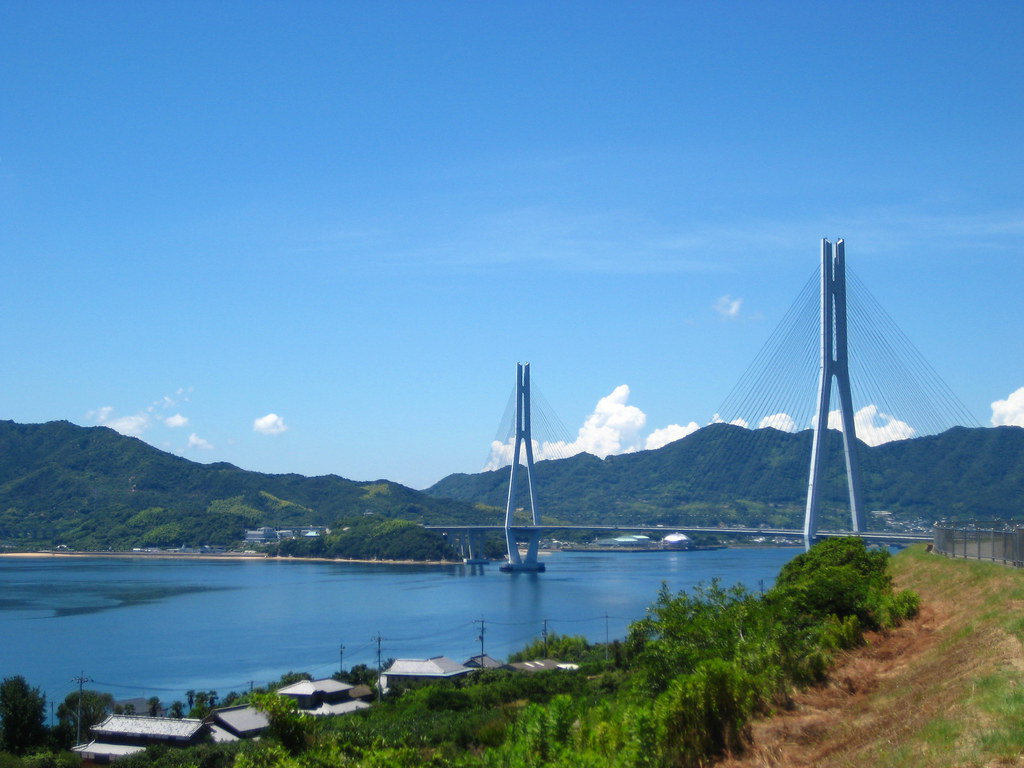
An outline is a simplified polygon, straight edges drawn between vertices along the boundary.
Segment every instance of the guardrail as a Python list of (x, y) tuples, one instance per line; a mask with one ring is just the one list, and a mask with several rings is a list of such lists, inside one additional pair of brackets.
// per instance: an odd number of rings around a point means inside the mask
[(962, 524), (957, 526), (938, 524), (934, 526), (933, 541), (934, 552), (948, 556), (999, 562), (1017, 567), (1024, 567), (1024, 527), (995, 524), (976, 523), (971, 525)]

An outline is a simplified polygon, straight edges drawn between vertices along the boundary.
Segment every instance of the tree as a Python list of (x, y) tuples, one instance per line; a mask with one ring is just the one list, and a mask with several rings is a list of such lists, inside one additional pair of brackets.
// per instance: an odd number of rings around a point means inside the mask
[(47, 733), (45, 725), (45, 697), (38, 688), (31, 688), (21, 675), (5, 678), (0, 685), (0, 748), (17, 755), (23, 754), (30, 749), (40, 746), (45, 742)]
[(269, 693), (265, 694), (253, 694), (252, 705), (257, 709), (265, 713), (269, 721), (268, 735), (275, 737), (289, 754), (296, 755), (305, 749), (312, 741), (313, 718), (298, 712), (296, 702), (289, 697)]
[(369, 667), (364, 664), (357, 664), (346, 672), (337, 672), (332, 675), (334, 679), (354, 685), (365, 685), (372, 686), (376, 684), (377, 678), (377, 669)]
[(216, 703), (219, 694), (214, 690), (209, 691), (188, 691), (190, 700), (193, 704), (188, 717), (195, 718), (203, 718), (212, 710)]
[[(114, 710), (114, 697), (110, 694), (86, 689), (81, 691), (81, 698), (78, 691), (71, 692), (58, 707), (56, 715), (58, 719), (57, 734), (58, 743), (67, 746), (73, 745), (77, 734), (81, 733), (84, 739), (90, 727), (99, 723)], [(78, 718), (79, 704), (81, 705), (81, 730)]]

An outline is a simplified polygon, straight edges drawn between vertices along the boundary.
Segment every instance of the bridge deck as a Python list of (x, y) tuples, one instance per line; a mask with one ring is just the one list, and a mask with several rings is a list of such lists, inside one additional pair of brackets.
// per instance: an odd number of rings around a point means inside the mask
[[(773, 536), (802, 539), (803, 531), (798, 529), (733, 528), (713, 527), (670, 527), (594, 525), (524, 525), (511, 527), (517, 531), (574, 531), (578, 530), (601, 531), (613, 531), (667, 534), (676, 532), (686, 534), (748, 536)], [(880, 532), (818, 531), (817, 538), (829, 538), (857, 536), (869, 542), (882, 543), (906, 543), (931, 542), (934, 537), (930, 534), (892, 533)], [(424, 528), (431, 530), (467, 532), (505, 532), (504, 525), (428, 525)]]

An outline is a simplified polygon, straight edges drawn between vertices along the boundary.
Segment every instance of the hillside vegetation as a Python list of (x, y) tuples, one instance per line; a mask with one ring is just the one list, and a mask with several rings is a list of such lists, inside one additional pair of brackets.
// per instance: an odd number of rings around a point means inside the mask
[[(268, 711), (271, 727), (258, 742), (217, 747), (204, 746), (182, 752), (158, 748), (124, 760), (124, 767), (204, 765), (208, 768), (300, 768), (304, 766), (434, 766), (438, 768), (693, 768), (746, 748), (749, 724), (757, 717), (790, 706), (794, 690), (823, 682), (835, 658), (861, 643), (866, 631), (887, 631), (918, 611), (917, 596), (894, 588), (888, 569), (888, 552), (867, 550), (861, 540), (849, 538), (822, 542), (782, 567), (775, 586), (764, 594), (711, 582), (688, 592), (673, 593), (663, 586), (643, 619), (631, 625), (626, 640), (610, 648), (594, 647), (582, 639), (553, 638), (549, 651), (563, 653), (580, 663), (579, 671), (555, 670), (530, 674), (496, 670), (427, 685), (392, 689), (381, 704), (362, 712), (338, 718), (316, 718), (289, 711), (295, 704), (273, 695), (253, 696), (253, 704)], [(42, 723), (42, 704), (32, 707)]]
[[(198, 464), (103, 427), (84, 428), (66, 422), (26, 425), (0, 420), (0, 543), (24, 550), (63, 545), (83, 550), (234, 544), (241, 540), (245, 529), (263, 526), (333, 525), (363, 515), (431, 524), (500, 524), (507, 493), (508, 469), (471, 475), (451, 475), (423, 493), (386, 480), (358, 482), (333, 475), (317, 477), (250, 472), (226, 463)], [(540, 510), (546, 521), (596, 524), (801, 526), (811, 432), (788, 433), (715, 424), (660, 449), (599, 459), (588, 454), (536, 465)], [(956, 428), (941, 434), (859, 449), (868, 509), (889, 511), (899, 519), (930, 523), (938, 519), (1006, 519), (1016, 514), (1024, 497), (1024, 428), (1000, 427), (983, 429)], [(836, 492), (823, 504), (822, 527), (848, 526), (840, 436), (831, 435), (826, 486)], [(334, 543), (331, 548), (355, 552), (352, 542)]]
[[(269, 710), (273, 729), (258, 742), (204, 746), (182, 751), (157, 748), (124, 760), (125, 767), (299, 768), (303, 766), (499, 768), (556, 767), (691, 768), (807, 768), (829, 764), (851, 768), (933, 768), (1018, 766), (1024, 757), (1024, 572), (1007, 566), (941, 558), (918, 546), (891, 558), (851, 539), (826, 542), (782, 568), (776, 588), (763, 595), (709, 584), (688, 593), (659, 593), (646, 618), (632, 625), (627, 640), (606, 649), (579, 638), (548, 638), (552, 649), (581, 665), (579, 673), (557, 671), (527, 675), (491, 670), (469, 678), (396, 692), (368, 711), (340, 718), (320, 719), (297, 715), (279, 697), (255, 695), (252, 702)], [(17, 768), (65, 764), (61, 755), (46, 752), (44, 733), (29, 744), (21, 737), (13, 755), (0, 752), (0, 765)], [(44, 704), (36, 702), (36, 720), (42, 724)]]
[(439, 499), (385, 480), (364, 484), (332, 475), (310, 478), (295, 474), (276, 475), (245, 471), (227, 463), (201, 464), (173, 455), (104, 427), (83, 428), (66, 422), (26, 425), (0, 420), (0, 541), (24, 549), (65, 545), (79, 549), (122, 549), (206, 544), (228, 545), (240, 542), (246, 529), (262, 526), (333, 525), (339, 520), (368, 514), (424, 522), (476, 520), (480, 513), (469, 503)]
[(945, 559), (917, 546), (893, 559), (891, 570), (898, 585), (912, 589), (922, 597), (919, 617), (890, 632), (870, 635), (866, 646), (847, 656), (831, 674), (829, 683), (797, 695), (793, 710), (759, 722), (751, 730), (753, 746), (740, 758), (727, 761), (722, 768), (845, 766), (852, 768), (942, 768), (1022, 765), (1024, 754), (1024, 572), (1001, 564)]

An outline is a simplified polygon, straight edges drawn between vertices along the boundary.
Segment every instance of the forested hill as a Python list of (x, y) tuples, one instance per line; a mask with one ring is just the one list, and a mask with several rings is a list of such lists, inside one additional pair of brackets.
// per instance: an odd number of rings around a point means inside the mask
[[(726, 424), (713, 424), (662, 448), (600, 459), (588, 454), (536, 464), (540, 511), (545, 517), (576, 522), (716, 525), (720, 522), (800, 527), (806, 495), (812, 432), (786, 433), (771, 429), (750, 430)], [(893, 442), (875, 447), (858, 444), (867, 509), (887, 510), (900, 519), (1019, 519), (1024, 513), (1024, 429), (1017, 427), (955, 428), (941, 434)], [(427, 490), (428, 494), (504, 507), (508, 468), (490, 472), (450, 475)], [(828, 442), (826, 522), (844, 523), (848, 518), (841, 434), (833, 431)]]
[[(225, 463), (201, 464), (173, 455), (104, 427), (81, 427), (65, 422), (28, 425), (0, 420), (0, 540), (21, 547), (64, 545), (85, 549), (236, 543), (245, 529), (261, 526), (329, 525), (365, 513), (429, 523), (498, 523), (498, 508), (504, 508), (509, 470), (449, 476), (423, 493), (389, 481), (357, 482), (334, 476), (273, 475), (246, 471)], [(542, 514), (549, 519), (598, 524), (738, 524), (798, 527), (802, 517), (811, 434), (746, 429), (717, 423), (660, 449), (599, 459), (586, 453), (565, 460), (539, 462), (536, 468)], [(901, 519), (1019, 519), (1024, 512), (1024, 428), (1000, 427), (971, 429), (957, 428), (942, 434), (871, 447), (859, 445), (868, 509), (888, 510)], [(834, 492), (826, 505), (823, 524), (845, 522), (844, 478), (840, 435), (831, 436), (827, 484)]]
[(372, 512), (387, 517), (426, 522), (477, 520), (480, 514), (468, 503), (434, 498), (401, 485), (383, 480), (365, 484), (335, 476), (307, 477), (296, 474), (273, 475), (247, 471), (226, 463), (201, 464), (173, 455), (104, 427), (80, 427), (64, 421), (41, 424), (22, 424), (0, 420), (0, 539), (20, 546), (65, 544), (85, 549), (237, 543), (246, 529), (266, 525), (277, 527), (306, 524), (331, 526), (340, 518)]

